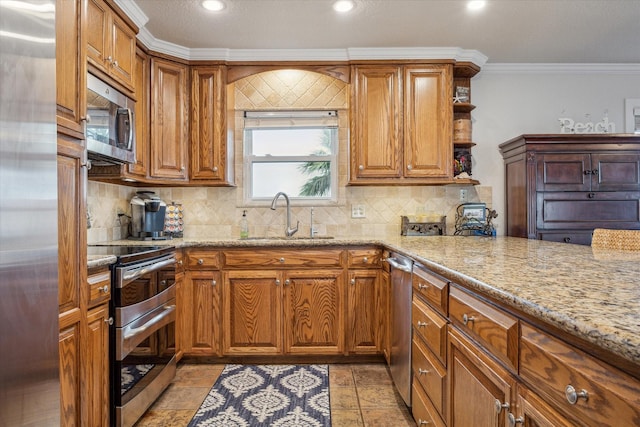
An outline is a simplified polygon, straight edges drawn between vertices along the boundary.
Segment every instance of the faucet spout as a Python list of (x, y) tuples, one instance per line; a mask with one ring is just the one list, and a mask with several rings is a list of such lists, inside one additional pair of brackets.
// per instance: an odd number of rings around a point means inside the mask
[(285, 236), (289, 237), (293, 236), (298, 230), (299, 224), (298, 220), (295, 228), (291, 228), (291, 217), (290, 200), (286, 193), (282, 192), (278, 192), (274, 197), (271, 204), (271, 209), (274, 210), (276, 209), (277, 202), (280, 196), (283, 196), (286, 202), (287, 227), (285, 231)]

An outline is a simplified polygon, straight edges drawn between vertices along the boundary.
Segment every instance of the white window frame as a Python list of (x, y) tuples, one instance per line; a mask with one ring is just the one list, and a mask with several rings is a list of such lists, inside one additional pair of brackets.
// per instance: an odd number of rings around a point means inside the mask
[[(290, 199), (297, 202), (298, 206), (311, 206), (336, 205), (338, 198), (338, 120), (337, 111), (313, 110), (277, 111), (245, 111), (244, 116), (243, 139), (243, 182), (244, 204), (250, 206), (260, 206), (270, 204), (272, 197), (253, 197), (252, 178), (253, 165), (257, 163), (275, 163), (280, 162), (284, 163), (318, 161), (328, 161), (330, 165), (331, 183), (331, 195), (324, 197), (297, 197), (289, 194)], [(272, 128), (304, 128), (308, 127), (324, 127), (331, 130), (331, 154), (324, 156), (317, 155), (301, 156), (257, 156), (252, 154), (252, 146), (251, 129)], [(281, 190), (274, 188), (274, 195)]]

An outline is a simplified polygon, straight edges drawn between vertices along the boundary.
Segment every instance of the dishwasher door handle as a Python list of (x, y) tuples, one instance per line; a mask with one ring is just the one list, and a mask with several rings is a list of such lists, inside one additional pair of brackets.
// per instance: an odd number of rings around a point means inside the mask
[(390, 265), (392, 268), (400, 270), (406, 272), (411, 273), (412, 271), (411, 261), (404, 261), (406, 260), (390, 257), (392, 258), (386, 258), (386, 260)]

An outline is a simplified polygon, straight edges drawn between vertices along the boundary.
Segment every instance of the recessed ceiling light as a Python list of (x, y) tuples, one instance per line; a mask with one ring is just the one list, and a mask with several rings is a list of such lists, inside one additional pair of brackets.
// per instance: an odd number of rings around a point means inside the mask
[(467, 9), (470, 10), (474, 10), (472, 11), (483, 9), (486, 5), (486, 1), (484, 0), (470, 0), (467, 4)]
[(345, 13), (353, 9), (355, 6), (354, 2), (351, 0), (339, 0), (335, 2), (334, 1), (333, 8), (336, 12)]
[(203, 0), (201, 4), (206, 9), (212, 11), (220, 11), (224, 9), (226, 5), (223, 1), (219, 0)]

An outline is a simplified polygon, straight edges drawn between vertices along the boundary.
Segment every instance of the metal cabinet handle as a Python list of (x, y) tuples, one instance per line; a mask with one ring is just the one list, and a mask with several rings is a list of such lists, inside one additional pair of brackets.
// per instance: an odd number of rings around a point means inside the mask
[(363, 259), (363, 263), (368, 263), (368, 257), (364, 257)]
[(413, 168), (414, 167), (410, 164), (406, 166), (408, 167), (407, 168), (408, 170), (412, 170)]
[(216, 280), (212, 280), (212, 286), (216, 286), (217, 285), (217, 281)]
[(421, 425), (427, 425), (431, 424), (431, 421), (430, 421), (419, 419), (418, 422), (419, 427)]
[(217, 172), (218, 171), (218, 167), (216, 166), (215, 166), (211, 169), (213, 169), (213, 172)]
[(204, 264), (204, 260), (202, 259), (198, 259), (197, 262), (199, 265), (203, 265)]
[(104, 320), (109, 326), (113, 325), (114, 321), (113, 317), (109, 317), (109, 318)]
[(588, 401), (588, 393), (585, 389), (581, 389), (579, 392), (570, 384), (565, 387), (565, 396), (567, 400), (570, 404), (575, 405), (579, 398), (584, 398), (585, 401)]
[(524, 417), (520, 417), (516, 418), (515, 417), (512, 412), (508, 414), (508, 419), (509, 427), (515, 427), (516, 424), (524, 424)]
[(110, 64), (111, 63), (113, 62), (113, 58), (110, 54), (107, 58), (107, 60)]
[(599, 171), (598, 169), (595, 169), (591, 171), (591, 174), (594, 175), (598, 175)]
[(284, 283), (286, 285), (290, 285), (290, 283), (291, 283), (289, 279), (286, 279)]
[(285, 262), (285, 258), (283, 257), (282, 256), (279, 260), (280, 263), (284, 263)]
[(105, 285), (104, 287), (100, 287), (98, 288), (100, 292), (107, 293), (109, 292), (109, 285)]
[(363, 165), (359, 165), (358, 168), (360, 170), (364, 170), (364, 166)]
[(418, 371), (419, 375), (425, 375), (429, 373), (430, 371), (428, 370), (419, 368)]
[(114, 62), (113, 60), (113, 65), (114, 67), (118, 67), (118, 62), (116, 59)]
[(426, 322), (418, 321), (417, 323), (417, 327), (426, 327), (428, 323)]
[(427, 289), (430, 286), (420, 283), (419, 281), (418, 285), (418, 289), (421, 290)]
[(470, 322), (474, 322), (475, 321), (475, 317), (473, 316), (468, 316), (467, 314), (463, 314), (463, 324), (466, 325)]
[(496, 399), (495, 401), (495, 405), (496, 413), (500, 414), (499, 413), (503, 410), (502, 409), (508, 410), (510, 407), (509, 403), (505, 402), (505, 403), (500, 402), (500, 400)]
[(355, 279), (351, 279), (350, 283), (351, 285), (355, 285), (356, 281)]
[(571, 238), (569, 237), (564, 237), (563, 240), (565, 243), (569, 243), (571, 242)]
[(278, 279), (275, 280), (275, 285), (278, 286), (281, 284), (281, 281)]
[(591, 192), (589, 193), (588, 194), (588, 198), (592, 199), (595, 198), (596, 194), (592, 192)]

